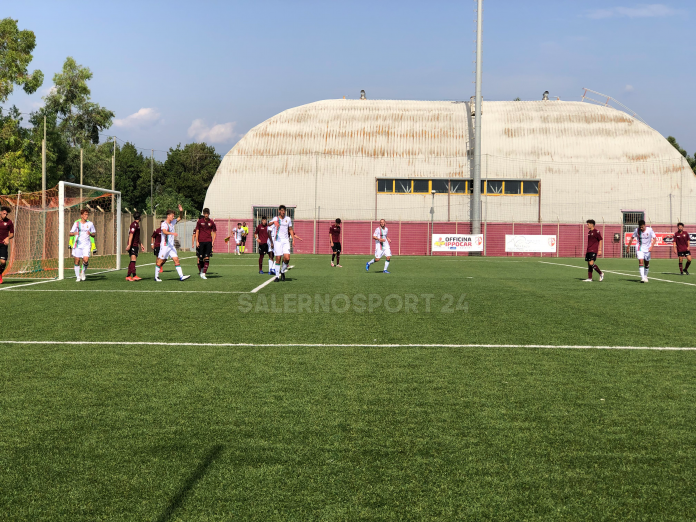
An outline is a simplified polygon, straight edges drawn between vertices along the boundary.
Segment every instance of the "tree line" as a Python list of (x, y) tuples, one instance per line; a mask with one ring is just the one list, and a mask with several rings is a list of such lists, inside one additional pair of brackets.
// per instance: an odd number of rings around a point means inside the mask
[[(111, 161), (114, 154), (116, 163), (115, 189), (122, 193), (122, 207), (150, 212), (151, 207), (163, 211), (181, 204), (187, 212), (194, 215), (202, 209), (207, 189), (221, 161), (221, 156), (207, 143), (192, 143), (168, 148), (166, 161), (152, 160), (132, 143), (111, 140), (103, 133), (113, 124), (114, 112), (92, 101), (88, 82), (94, 77), (89, 68), (78, 63), (71, 57), (67, 57), (60, 72), (53, 76), (53, 88), (43, 99), (44, 105), (29, 114), (23, 114), (14, 106), (7, 108), (0, 107), (0, 194), (40, 191), (42, 182), (42, 139), (46, 137), (46, 169), (47, 187), (53, 187), (60, 181), (80, 183), (80, 159), (82, 155), (83, 184), (111, 189)], [(34, 93), (43, 85), (44, 77), (40, 70), (28, 71), (36, 44), (33, 31), (18, 29), (17, 20), (6, 18), (0, 21), (0, 103), (6, 102), (16, 86), (21, 86), (28, 95)], [(151, 175), (154, 188), (151, 201)]]

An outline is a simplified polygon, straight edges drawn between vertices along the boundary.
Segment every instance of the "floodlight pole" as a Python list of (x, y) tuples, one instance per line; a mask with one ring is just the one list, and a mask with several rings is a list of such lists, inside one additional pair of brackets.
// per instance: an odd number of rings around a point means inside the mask
[(477, 0), (477, 28), (476, 51), (476, 80), (474, 121), (475, 123), (474, 156), (473, 191), (471, 205), (471, 234), (481, 234), (481, 136), (482, 114), (481, 106), (482, 104), (481, 89), (482, 71), (482, 22), (483, 0)]
[(154, 153), (154, 149), (151, 149), (151, 199), (151, 215), (153, 212), (153, 171)]

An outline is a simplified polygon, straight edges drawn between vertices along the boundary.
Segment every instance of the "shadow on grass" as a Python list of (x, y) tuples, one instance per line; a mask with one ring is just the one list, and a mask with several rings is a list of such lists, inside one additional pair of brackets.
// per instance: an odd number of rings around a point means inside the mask
[(198, 482), (206, 473), (211, 464), (219, 457), (223, 450), (223, 445), (215, 445), (205, 454), (196, 468), (186, 479), (180, 487), (171, 498), (167, 506), (162, 513), (156, 520), (159, 522), (164, 522), (169, 521), (176, 510), (181, 506)]

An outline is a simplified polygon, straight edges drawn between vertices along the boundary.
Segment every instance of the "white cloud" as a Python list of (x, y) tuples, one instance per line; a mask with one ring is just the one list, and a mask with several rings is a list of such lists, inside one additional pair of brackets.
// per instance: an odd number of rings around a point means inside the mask
[(634, 87), (632, 85), (628, 84), (627, 84), (624, 89), (624, 92), (627, 93), (632, 92), (634, 91)]
[(666, 17), (678, 14), (678, 10), (672, 8), (663, 4), (638, 4), (632, 7), (616, 7), (604, 9), (597, 9), (589, 12), (587, 16), (593, 19), (603, 19), (615, 17), (640, 18)]
[(124, 128), (143, 128), (152, 126), (160, 121), (160, 114), (155, 108), (141, 108), (136, 112), (122, 119), (114, 118), (114, 126)]
[(188, 130), (188, 136), (197, 141), (204, 141), (208, 143), (220, 143), (229, 142), (237, 136), (234, 130), (236, 122), (231, 122), (220, 124), (215, 124), (211, 126), (206, 125), (202, 119), (195, 119), (192, 123)]

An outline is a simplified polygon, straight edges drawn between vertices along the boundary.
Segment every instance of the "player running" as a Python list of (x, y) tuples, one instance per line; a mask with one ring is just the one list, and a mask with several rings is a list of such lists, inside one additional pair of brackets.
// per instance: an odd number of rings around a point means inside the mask
[(262, 269), (264, 255), (268, 254), (269, 260), (269, 274), (272, 268), (272, 264), (271, 261), (272, 255), (269, 250), (269, 237), (267, 220), (267, 216), (262, 216), (260, 225), (258, 224), (254, 232), (254, 238), (257, 243), (257, 247), (259, 255), (258, 263), (259, 267), (259, 275), (264, 273)]
[[(89, 259), (91, 252), (91, 238), (96, 237), (96, 230), (92, 222), (88, 220), (89, 214), (89, 210), (86, 208), (80, 211), (81, 219), (75, 222), (72, 227), (70, 232), (70, 236), (75, 236), (75, 241), (72, 250), (72, 255), (74, 259), (74, 268), (76, 276), (76, 282), (86, 281), (86, 273), (89, 263)], [(80, 261), (82, 261), (82, 269), (80, 272)]]
[[(330, 240), (330, 245), (333, 251), (332, 256), (331, 266), (343, 267), (340, 265), (341, 243), (341, 219), (337, 218), (334, 223), (330, 228), (329, 232)], [(334, 265), (334, 258), (336, 261), (336, 265)]]
[(210, 217), (210, 210), (204, 207), (202, 216), (197, 222), (194, 231), (192, 247), (196, 249), (196, 253), (198, 260), (198, 268), (201, 279), (207, 279), (206, 275), (209, 265), (209, 261), (213, 251), (213, 247), (216, 236), (216, 226), (214, 222)]
[(603, 281), (604, 274), (596, 264), (597, 256), (601, 256), (602, 250), (603, 238), (601, 234), (595, 227), (595, 220), (590, 219), (586, 222), (588, 231), (586, 255), (585, 260), (588, 264), (588, 278), (583, 282), (592, 282), (593, 271), (597, 271), (600, 278), (600, 282)]
[(383, 273), (390, 274), (388, 268), (391, 256), (390, 243), (391, 241), (388, 237), (388, 229), (386, 226), (386, 221), (381, 218), (379, 227), (375, 229), (373, 236), (375, 243), (375, 252), (374, 259), (370, 260), (366, 265), (366, 270), (369, 271), (371, 265), (380, 260), (383, 255), (385, 256), (385, 263)]
[[(690, 244), (690, 234), (684, 230), (684, 224), (680, 222), (678, 224), (678, 232), (674, 233), (673, 244), (673, 250), (678, 257), (679, 269), (681, 275), (690, 275), (688, 269), (691, 263)], [(683, 267), (683, 260), (685, 257), (687, 261), (685, 267)]]
[(286, 205), (280, 205), (278, 211), (279, 215), (274, 217), (272, 221), (276, 228), (274, 234), (273, 240), (274, 246), (274, 253), (276, 257), (276, 267), (280, 266), (280, 270), (276, 269), (276, 275), (275, 282), (285, 281), (285, 274), (289, 266), (290, 254), (290, 236), (294, 243), (295, 239), (303, 241), (300, 237), (296, 235), (292, 226), (292, 221), (286, 214)]
[(638, 227), (633, 233), (631, 241), (635, 238), (636, 240), (636, 253), (639, 263), (639, 269), (642, 283), (648, 283), (648, 278), (649, 264), (651, 257), (651, 253), (652, 249), (655, 244), (657, 239), (655, 234), (651, 227), (646, 227), (645, 220), (639, 220)]
[[(180, 263), (175, 246), (175, 239), (178, 235), (174, 230), (178, 220), (174, 217), (176, 213), (172, 210), (168, 210), (166, 220), (161, 223), (161, 247), (155, 269), (155, 282), (162, 282), (159, 276), (162, 266), (168, 258), (173, 259), (180, 281), (184, 281), (190, 277), (189, 275), (184, 275)], [(179, 219), (181, 219), (183, 212), (183, 208), (179, 204), (180, 215)]]
[(241, 243), (242, 233), (241, 223), (238, 223), (236, 227), (232, 230), (231, 235), (225, 238), (225, 242), (229, 241), (232, 236), (235, 241), (236, 246), (235, 251), (235, 255), (240, 255), (240, 247)]
[(138, 211), (133, 214), (134, 219), (129, 228), (129, 235), (126, 249), (130, 257), (130, 262), (128, 266), (127, 281), (139, 281), (142, 279), (136, 275), (136, 262), (140, 248), (145, 253), (145, 247), (140, 240), (140, 221), (141, 215)]
[(7, 217), (11, 211), (11, 207), (4, 206), (0, 208), (0, 284), (3, 284), (2, 274), (6, 268), (8, 259), (9, 259), (8, 250), (9, 242), (14, 238), (14, 223)]

